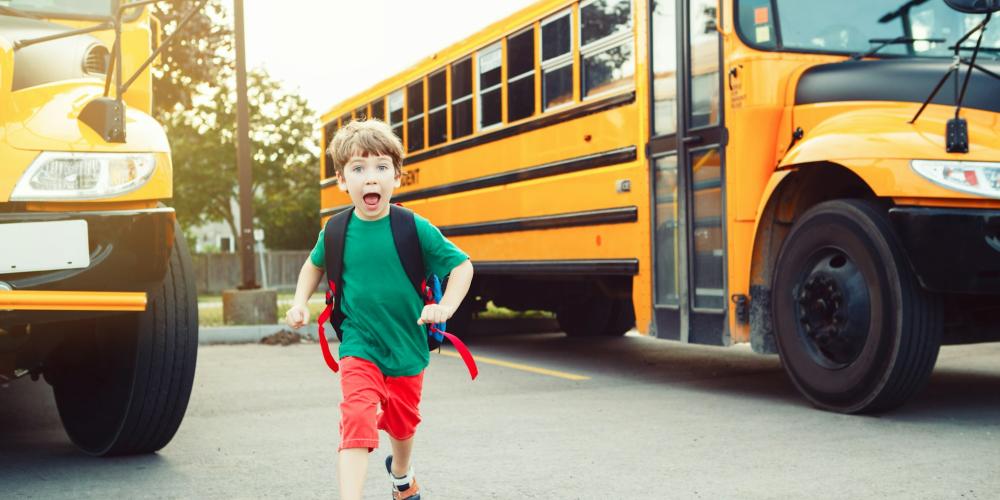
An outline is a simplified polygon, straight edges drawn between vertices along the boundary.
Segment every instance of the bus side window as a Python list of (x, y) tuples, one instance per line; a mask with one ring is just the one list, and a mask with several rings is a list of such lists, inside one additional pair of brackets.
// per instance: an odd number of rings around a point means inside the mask
[(398, 90), (389, 95), (389, 122), (393, 131), (402, 142), (403, 139), (403, 90)]
[(498, 43), (479, 52), (478, 58), (479, 76), (479, 128), (482, 129), (501, 123), (501, 88), (502, 84), (501, 77), (502, 46)]
[(472, 58), (467, 58), (452, 64), (451, 68), (452, 130), (452, 140), (471, 134), (473, 129), (472, 102)]
[(380, 120), (385, 120), (385, 105), (384, 98), (380, 98), (372, 102), (370, 107), (371, 111), (371, 117)]
[(428, 146), (433, 146), (447, 141), (447, 106), (446, 83), (446, 70), (442, 69), (428, 77)]
[(324, 167), (323, 178), (330, 178), (335, 177), (335, 171), (332, 156), (332, 152), (329, 148), (335, 134), (338, 129), (337, 120), (335, 119), (324, 126), (324, 138), (323, 149), (325, 153), (324, 156)]
[(566, 11), (542, 21), (541, 29), (542, 111), (547, 109), (571, 102), (573, 98), (572, 37), (570, 11)]
[(534, 45), (534, 29), (533, 27), (507, 38), (508, 92), (508, 123), (533, 115), (535, 110)]
[(424, 108), (423, 81), (420, 80), (408, 86), (406, 95), (407, 107), (407, 151), (412, 152), (424, 148)]
[(613, 91), (628, 85), (634, 73), (634, 62), (632, 37), (631, 0), (596, 0), (580, 5), (581, 19), (580, 27), (581, 55), (583, 62), (581, 70), (582, 94), (584, 98), (603, 93)]

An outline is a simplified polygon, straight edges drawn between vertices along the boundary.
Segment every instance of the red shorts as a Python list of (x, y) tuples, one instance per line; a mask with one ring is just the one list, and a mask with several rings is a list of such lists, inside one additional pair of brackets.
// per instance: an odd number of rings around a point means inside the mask
[[(420, 420), (419, 407), (424, 372), (413, 376), (399, 377), (385, 377), (378, 367), (370, 361), (355, 357), (341, 358), (341, 382), (343, 399), (340, 405), (341, 417), (340, 425), (341, 441), (338, 451), (347, 448), (368, 448), (369, 452), (378, 447), (378, 430), (383, 430), (396, 440), (411, 439)], [(377, 411), (381, 404), (381, 414)]]

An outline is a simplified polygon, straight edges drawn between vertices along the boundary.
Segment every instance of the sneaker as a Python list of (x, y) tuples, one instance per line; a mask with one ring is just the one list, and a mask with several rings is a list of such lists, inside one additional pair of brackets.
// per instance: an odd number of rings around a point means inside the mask
[(418, 485), (413, 476), (412, 466), (405, 477), (399, 479), (393, 475), (391, 467), (392, 463), (392, 455), (388, 455), (385, 461), (386, 469), (393, 487), (392, 492), (392, 496), (393, 500), (420, 500), (421, 498)]

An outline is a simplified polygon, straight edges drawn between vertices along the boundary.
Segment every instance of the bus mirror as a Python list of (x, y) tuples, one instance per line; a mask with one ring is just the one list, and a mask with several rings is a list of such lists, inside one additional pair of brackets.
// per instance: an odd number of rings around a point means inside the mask
[(977, 14), (985, 14), (1000, 11), (1000, 0), (944, 0), (946, 4), (953, 9), (961, 12)]

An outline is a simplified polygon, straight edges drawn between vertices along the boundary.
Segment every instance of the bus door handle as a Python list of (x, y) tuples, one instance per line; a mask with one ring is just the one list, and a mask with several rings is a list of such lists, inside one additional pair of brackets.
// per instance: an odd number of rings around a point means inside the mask
[(692, 136), (687, 136), (682, 138), (681, 142), (686, 145), (696, 144), (704, 141), (704, 137), (699, 135), (694, 135)]

